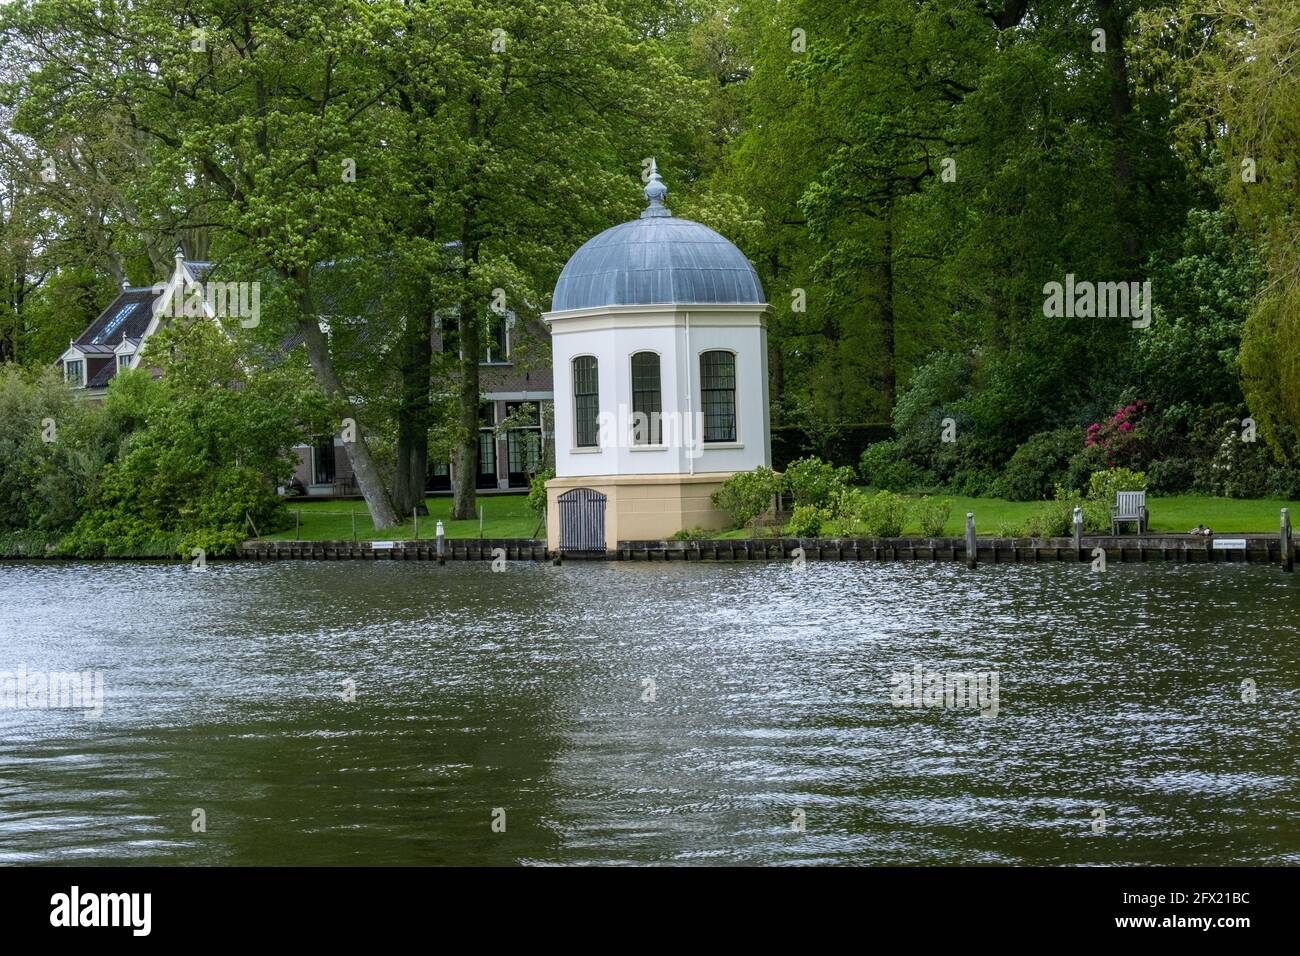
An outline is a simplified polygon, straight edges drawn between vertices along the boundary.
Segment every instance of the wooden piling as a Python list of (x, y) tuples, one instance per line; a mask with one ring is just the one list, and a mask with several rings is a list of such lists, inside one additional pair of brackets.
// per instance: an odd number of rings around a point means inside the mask
[(1292, 541), (1289, 509), (1284, 507), (1281, 511), (1279, 542), (1281, 550), (1281, 567), (1286, 572), (1294, 572), (1294, 553)]
[(977, 561), (977, 543), (975, 525), (975, 518), (973, 513), (968, 513), (966, 521), (966, 562), (968, 567), (975, 568)]

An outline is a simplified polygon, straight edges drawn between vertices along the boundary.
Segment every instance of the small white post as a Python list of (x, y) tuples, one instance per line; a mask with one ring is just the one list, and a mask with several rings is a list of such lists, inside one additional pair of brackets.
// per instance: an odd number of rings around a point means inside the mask
[(968, 567), (975, 568), (977, 561), (977, 544), (976, 537), (975, 518), (973, 513), (968, 513), (966, 524), (966, 562)]
[(443, 522), (439, 519), (436, 524), (436, 551), (439, 564), (443, 564), (445, 561), (444, 551), (445, 533)]
[(1077, 506), (1073, 509), (1073, 545), (1077, 552), (1082, 552), (1083, 517), (1081, 507)]

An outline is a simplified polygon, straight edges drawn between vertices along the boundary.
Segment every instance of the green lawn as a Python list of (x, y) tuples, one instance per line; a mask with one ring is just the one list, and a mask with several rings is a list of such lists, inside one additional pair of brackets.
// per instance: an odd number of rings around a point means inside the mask
[[(1276, 532), (1279, 526), (1281, 507), (1291, 508), (1293, 527), (1297, 521), (1297, 503), (1276, 499), (1243, 500), (1188, 495), (1165, 497), (1148, 497), (1149, 532), (1185, 533), (1199, 524), (1208, 527), (1216, 533)], [(977, 532), (981, 537), (995, 535), (1002, 526), (1021, 527), (1038, 506), (1039, 502), (1019, 502), (993, 498), (974, 498), (938, 494), (931, 497), (952, 501), (952, 509), (945, 530), (945, 535), (956, 537), (965, 534), (965, 517), (968, 512), (975, 514)], [(719, 537), (746, 537), (749, 533), (737, 530), (723, 533)], [(920, 535), (918, 526), (904, 527), (904, 535)], [(1135, 530), (1132, 524), (1124, 526), (1129, 531)]]
[[(376, 531), (363, 501), (300, 500), (289, 503), (291, 521), (295, 512), (300, 515), (300, 540), (350, 540), (353, 536), (353, 512), (358, 540), (404, 540), (414, 537), (414, 523), (410, 517), (397, 527)], [(533, 538), (539, 520), (528, 507), (526, 495), (492, 495), (479, 497), (478, 502), (484, 509), (483, 535), (487, 538)], [(419, 518), (419, 538), (434, 539), (437, 520), (442, 520), (447, 538), (478, 538), (479, 521), (453, 521), (449, 518), (453, 500), (449, 497), (426, 498), (430, 514)], [(286, 531), (264, 535), (265, 539), (295, 540), (296, 533), (292, 524)]]
[[(1293, 515), (1298, 504), (1281, 500), (1246, 500), (1191, 496), (1149, 497), (1147, 503), (1149, 518), (1149, 530), (1153, 532), (1185, 533), (1199, 524), (1210, 528), (1216, 533), (1267, 532), (1278, 531), (1281, 507), (1290, 507)], [(998, 499), (982, 499), (953, 497), (953, 512), (945, 529), (949, 535), (964, 534), (966, 512), (975, 513), (977, 530), (982, 534), (992, 534), (1000, 524), (1022, 525), (1038, 503), (1033, 502), (1015, 502)]]
[[(1277, 532), (1280, 507), (1289, 506), (1295, 516), (1300, 503), (1274, 499), (1242, 500), (1192, 496), (1148, 498), (1151, 531), (1183, 533), (1200, 523), (1218, 533)], [(322, 500), (291, 502), (289, 510), (301, 514), (301, 540), (347, 540), (352, 538), (352, 512), (356, 514), (356, 536), (358, 540), (404, 540), (413, 537), (413, 523), (409, 518), (398, 527), (375, 532), (363, 502)], [(967, 511), (975, 513), (978, 534), (991, 537), (1003, 526), (1022, 526), (1039, 503), (998, 499), (935, 495), (952, 501), (952, 510), (944, 533), (952, 537), (963, 535)], [(544, 530), (537, 531), (538, 519), (529, 509), (525, 495), (491, 495), (477, 499), (484, 509), (483, 535), (487, 538), (528, 538), (544, 536)], [(419, 537), (433, 539), (437, 520), (442, 519), (448, 538), (477, 538), (479, 533), (478, 521), (450, 521), (451, 497), (426, 498), (431, 515), (419, 518)], [(269, 539), (295, 539), (295, 531), (292, 526), (286, 531), (264, 536)], [(745, 537), (748, 533), (736, 530), (717, 534), (723, 538)], [(920, 534), (918, 527), (906, 527), (904, 534)]]

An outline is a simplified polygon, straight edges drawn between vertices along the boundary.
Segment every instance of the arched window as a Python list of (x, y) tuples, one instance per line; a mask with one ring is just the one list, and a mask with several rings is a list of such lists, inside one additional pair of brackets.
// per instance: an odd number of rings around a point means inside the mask
[(599, 409), (598, 366), (597, 359), (593, 356), (580, 356), (573, 359), (572, 363), (575, 418), (575, 438), (577, 447), (597, 447), (599, 443)]
[(638, 352), (631, 356), (632, 393), (632, 435), (634, 445), (657, 445), (662, 444), (660, 356), (654, 352)]
[(701, 352), (700, 365), (701, 395), (704, 432), (703, 442), (737, 442), (736, 417), (736, 382), (734, 353), (722, 350)]

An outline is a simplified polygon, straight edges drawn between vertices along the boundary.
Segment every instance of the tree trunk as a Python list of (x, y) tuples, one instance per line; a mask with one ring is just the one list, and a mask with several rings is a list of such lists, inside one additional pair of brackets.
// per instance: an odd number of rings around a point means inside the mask
[(408, 317), (403, 336), (401, 373), (403, 389), (397, 412), (398, 424), (393, 496), (394, 508), (404, 517), (416, 509), (425, 514), (424, 492), (427, 479), (428, 433), (431, 412), (430, 389), (432, 354), (431, 335), (434, 309), (427, 302)]
[(879, 296), (881, 332), (882, 388), (885, 407), (884, 411), (886, 419), (892, 417), (895, 403), (896, 383), (894, 280), (892, 256), (893, 252), (891, 210), (886, 207), (879, 279)]
[[(309, 362), (325, 397), (331, 399), (347, 396), (334, 367), (325, 336), (320, 327), (304, 274), (295, 277), (299, 290), (299, 327), (304, 336)], [(394, 527), (398, 520), (388, 493), (359, 428), (354, 440), (344, 445), (360, 490), (365, 500), (375, 529)]]
[(454, 486), (453, 519), (468, 520), (476, 517), (476, 480), (478, 471), (479, 421), (481, 397), (479, 377), (479, 362), (481, 351), (481, 321), (475, 304), (469, 301), (461, 301), (457, 325), (460, 350), (458, 394), (459, 404), (459, 433), (454, 459), (455, 471)]
[[(784, 390), (785, 386), (782, 343), (780, 336), (772, 334), (775, 330), (769, 326), (769, 379), (770, 393), (769, 397), (771, 425), (775, 427), (784, 424)], [(773, 251), (768, 258), (771, 277), (774, 284), (781, 273), (781, 263), (779, 253)]]
[(1124, 267), (1130, 280), (1137, 279), (1142, 259), (1141, 229), (1136, 206), (1136, 173), (1130, 149), (1132, 102), (1128, 86), (1127, 63), (1124, 41), (1125, 15), (1116, 5), (1115, 0), (1098, 0), (1099, 21), (1105, 33), (1105, 63), (1109, 85), (1110, 123), (1115, 144), (1113, 161), (1117, 218), (1122, 228), (1121, 240)]

